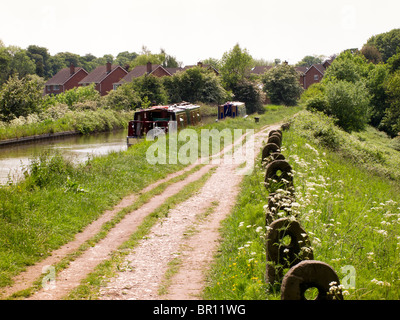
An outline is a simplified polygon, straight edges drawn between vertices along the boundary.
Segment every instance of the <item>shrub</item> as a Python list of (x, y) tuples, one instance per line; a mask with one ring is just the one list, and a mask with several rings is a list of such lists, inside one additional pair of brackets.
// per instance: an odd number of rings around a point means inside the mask
[[(166, 82), (170, 96), (170, 100), (177, 99), (192, 102), (221, 103), (227, 100), (227, 93), (221, 84), (220, 80), (213, 72), (201, 67), (194, 67), (174, 75), (172, 81), (166, 81)], [(173, 102), (179, 102), (178, 100)]]
[(233, 93), (234, 91), (235, 100), (237, 100), (245, 103), (246, 107), (247, 114), (257, 113), (264, 113), (265, 109), (263, 108), (262, 97), (262, 91), (258, 88), (256, 84), (247, 80), (242, 80), (237, 83), (234, 88)]
[(333, 116), (338, 119), (337, 124), (347, 132), (358, 131), (364, 129), (368, 122), (370, 117), (370, 112), (369, 108), (370, 102), (369, 93), (364, 83), (360, 81), (355, 83), (344, 81), (338, 81), (336, 82), (329, 82), (326, 86), (326, 97), (328, 104), (325, 113)]
[(99, 92), (95, 88), (95, 84), (90, 84), (92, 85), (86, 86), (73, 88), (55, 96), (54, 99), (56, 103), (60, 103), (68, 105), (69, 107), (73, 107), (73, 105), (79, 102), (95, 101), (100, 102), (100, 96)]
[(379, 128), (383, 128), (387, 133), (393, 137), (400, 133), (400, 70), (398, 70), (388, 78), (384, 85), (386, 94), (388, 98), (389, 107), (385, 110), (385, 115)]
[(30, 76), (20, 79), (15, 74), (3, 85), (0, 91), (0, 118), (2, 117), (6, 122), (16, 118), (40, 111), (42, 98), (43, 86), (43, 81), (38, 76)]
[(147, 76), (143, 76), (136, 78), (131, 82), (127, 85), (127, 89), (133, 90), (139, 96), (140, 100), (140, 106), (141, 108), (145, 97), (147, 97), (149, 101), (153, 104), (166, 104), (168, 100), (167, 92), (163, 86), (161, 78), (156, 77), (152, 75)]
[(262, 81), (264, 85), (264, 90), (270, 99), (272, 104), (283, 104), (289, 106), (297, 105), (296, 104), (303, 90), (299, 83), (298, 76), (297, 72), (294, 67), (286, 64), (283, 64), (271, 69), (266, 72), (262, 77)]
[(66, 161), (62, 155), (58, 152), (54, 151), (53, 155), (48, 151), (42, 153), (38, 156), (32, 160), (29, 166), (29, 173), (25, 171), (25, 177), (26, 175), (28, 185), (32, 186), (36, 186), (40, 188), (46, 187), (50, 182), (55, 183), (63, 184), (68, 174), (72, 172), (73, 168), (72, 164)]
[(300, 103), (305, 106), (307, 110), (314, 111), (322, 111), (327, 110), (328, 106), (328, 102), (326, 98), (325, 91), (325, 87), (323, 84), (319, 83), (314, 83), (316, 84), (311, 85), (307, 90), (303, 92), (300, 99)]
[(137, 108), (141, 104), (141, 100), (138, 94), (133, 90), (132, 85), (128, 83), (119, 86), (116, 90), (112, 90), (105, 98), (105, 104), (109, 107), (115, 110), (133, 110)]

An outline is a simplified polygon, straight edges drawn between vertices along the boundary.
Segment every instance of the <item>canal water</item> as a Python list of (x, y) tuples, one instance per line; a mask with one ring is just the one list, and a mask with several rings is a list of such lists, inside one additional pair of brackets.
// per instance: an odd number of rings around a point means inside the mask
[(20, 144), (0, 147), (0, 184), (5, 184), (9, 181), (15, 182), (22, 178), (24, 169), (27, 168), (32, 159), (45, 151), (58, 150), (64, 156), (75, 162), (85, 162), (89, 157), (105, 155), (113, 151), (122, 151), (127, 149), (127, 141), (126, 143), (127, 129), (112, 132), (91, 134), (92, 135), (77, 135), (43, 140), (32, 142), (28, 142)]
[[(0, 185), (6, 184), (10, 181), (15, 182), (23, 178), (23, 171), (28, 167), (31, 160), (46, 151), (56, 150), (60, 151), (63, 156), (75, 162), (84, 162), (90, 157), (105, 155), (114, 151), (123, 151), (127, 149), (127, 143), (126, 139), (127, 133), (127, 129), (118, 130), (118, 131), (103, 133), (99, 133), (88, 135), (77, 135), (48, 139), (32, 142), (28, 142), (15, 145), (5, 146), (0, 146)], [(216, 117), (211, 116), (209, 117), (203, 117), (201, 125), (214, 122)]]

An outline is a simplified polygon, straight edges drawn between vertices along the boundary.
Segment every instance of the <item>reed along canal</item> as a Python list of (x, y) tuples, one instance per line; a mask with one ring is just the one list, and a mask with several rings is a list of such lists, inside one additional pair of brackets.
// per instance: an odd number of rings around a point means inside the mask
[[(27, 168), (31, 160), (46, 151), (59, 150), (63, 156), (75, 162), (84, 162), (90, 157), (106, 155), (111, 152), (123, 151), (127, 149), (127, 129), (121, 129), (110, 132), (98, 133), (87, 135), (77, 135), (60, 137), (41, 140), (10, 145), (0, 146), (0, 185), (6, 185), (9, 181), (16, 182), (23, 177), (24, 168)], [(215, 122), (216, 116), (207, 116), (202, 118), (200, 126), (210, 123)]]
[(30, 160), (46, 151), (58, 150), (64, 156), (75, 162), (84, 162), (90, 157), (105, 155), (114, 151), (122, 151), (127, 149), (127, 144), (126, 140), (127, 132), (126, 128), (117, 131), (87, 135), (77, 135), (55, 138), (4, 146), (0, 146), (0, 185), (4, 185), (9, 181), (15, 182), (19, 179), (23, 177), (22, 171), (29, 166)]

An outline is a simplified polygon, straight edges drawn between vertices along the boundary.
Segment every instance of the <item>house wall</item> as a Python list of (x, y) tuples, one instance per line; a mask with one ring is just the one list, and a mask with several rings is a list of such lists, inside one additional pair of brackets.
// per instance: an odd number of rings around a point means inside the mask
[(64, 92), (63, 87), (62, 85), (54, 86), (56, 85), (46, 85), (44, 90), (44, 94), (51, 94), (55, 95)]
[(151, 74), (157, 77), (169, 76), (169, 75), (165, 70), (161, 68), (158, 68), (151, 73)]
[[(305, 79), (305, 85), (304, 89), (306, 89), (310, 86), (315, 83), (319, 83), (322, 79), (323, 75), (314, 67), (312, 67), (306, 72)], [(318, 76), (318, 79), (314, 79), (314, 76)]]
[(79, 71), (75, 73), (73, 77), (67, 81), (64, 85), (64, 91), (66, 91), (80, 86), (79, 83), (82, 79), (86, 77), (88, 73), (86, 72), (82, 69), (79, 70)]
[(113, 90), (113, 84), (119, 82), (127, 73), (125, 70), (119, 67), (120, 68), (117, 68), (113, 71), (100, 83), (95, 87), (100, 93), (101, 97), (102, 96), (106, 95), (109, 91)]

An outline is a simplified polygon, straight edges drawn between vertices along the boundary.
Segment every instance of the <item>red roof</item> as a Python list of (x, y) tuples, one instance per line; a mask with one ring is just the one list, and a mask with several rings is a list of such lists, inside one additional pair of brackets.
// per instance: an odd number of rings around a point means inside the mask
[(111, 70), (108, 74), (107, 71), (107, 67), (108, 66), (104, 65), (98, 67), (90, 73), (83, 79), (78, 83), (80, 84), (91, 83), (95, 83), (97, 84), (101, 82), (110, 74), (118, 68), (122, 69), (126, 72), (121, 66), (117, 65), (113, 65), (111, 66)]
[[(132, 70), (117, 83), (118, 84), (122, 84), (127, 82), (131, 82), (134, 78), (137, 78), (148, 74), (147, 70), (147, 65), (140, 65), (142, 66), (137, 66)], [(152, 70), (150, 74), (154, 73), (157, 69), (162, 68), (167, 74), (172, 75), (178, 71), (182, 69), (180, 68), (165, 68), (158, 64), (154, 64), (151, 66), (151, 70)]]
[(258, 66), (254, 67), (251, 71), (251, 73), (260, 75), (265, 73), (267, 71), (271, 69), (272, 68), (274, 67), (271, 66)]
[(80, 70), (82, 70), (87, 74), (88, 74), (87, 71), (82, 68), (76, 66), (75, 71), (71, 76), (70, 69), (71, 68), (64, 68), (62, 69), (55, 75), (44, 84), (47, 85), (61, 85), (65, 84), (68, 80), (75, 76)]

